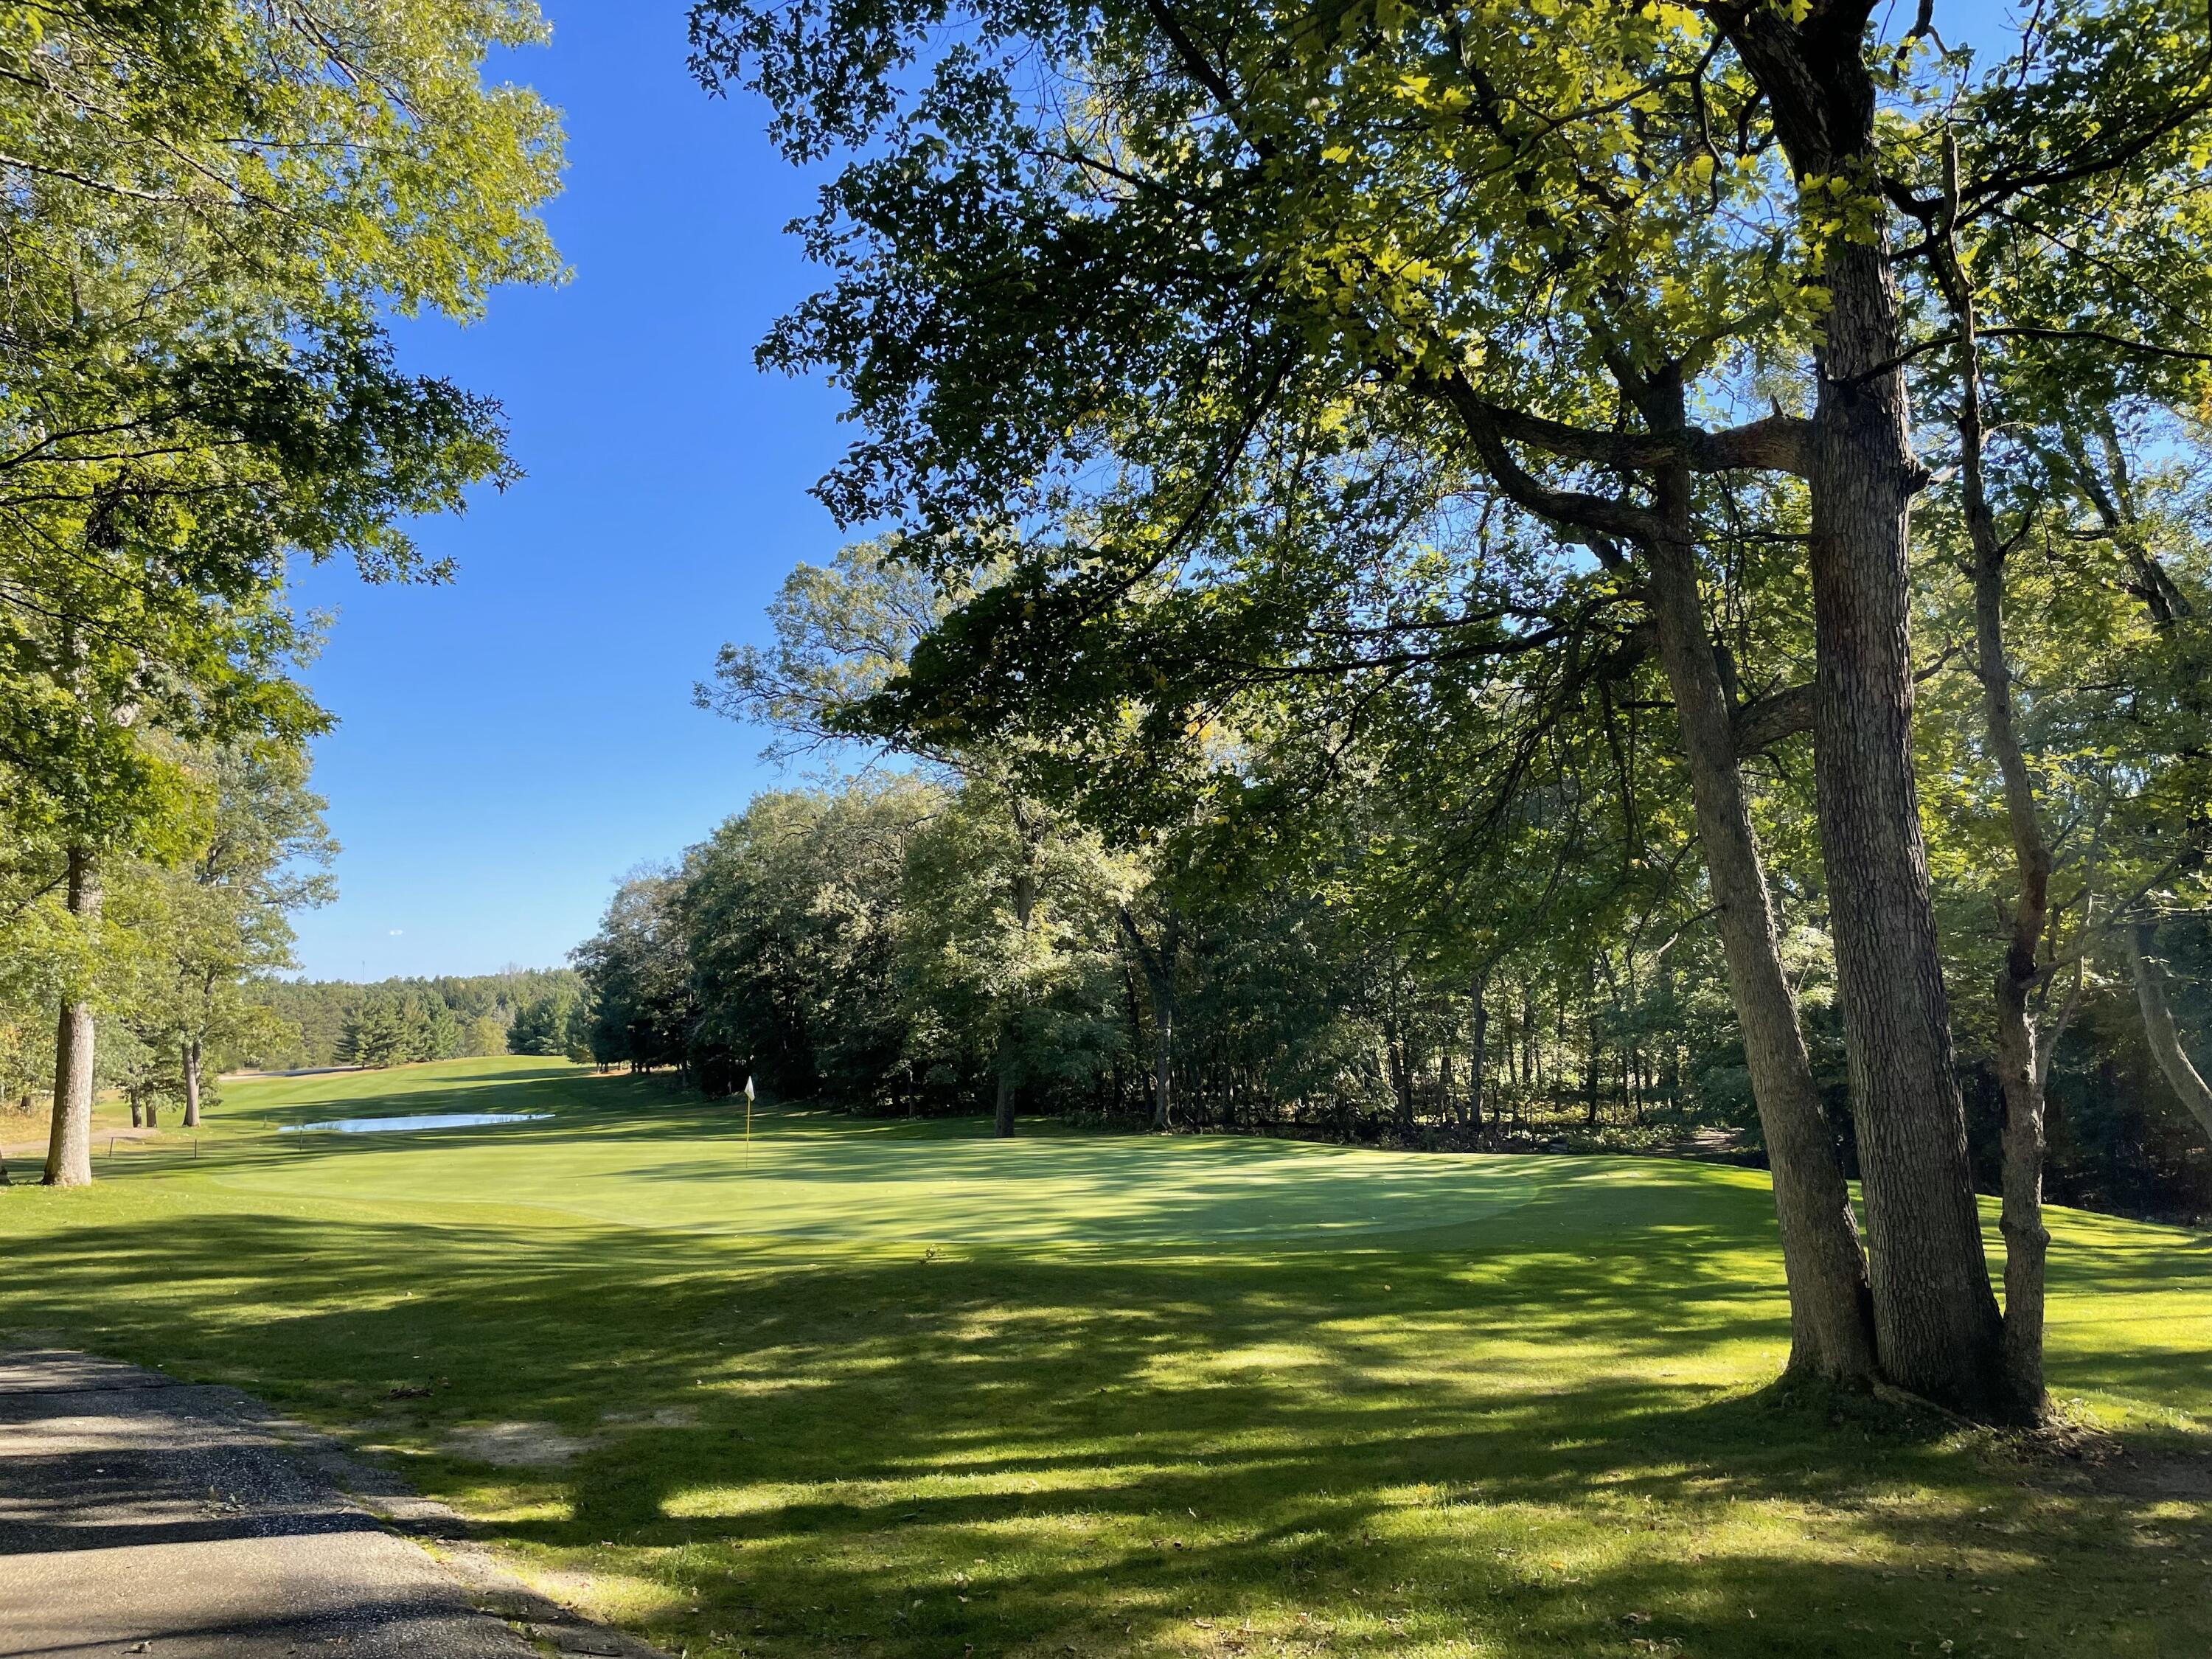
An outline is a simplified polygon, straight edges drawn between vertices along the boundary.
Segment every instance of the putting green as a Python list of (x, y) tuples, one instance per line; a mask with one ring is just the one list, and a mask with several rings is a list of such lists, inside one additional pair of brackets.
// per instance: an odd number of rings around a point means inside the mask
[(1680, 1168), (1647, 1160), (1427, 1157), (1265, 1140), (1081, 1137), (1046, 1133), (995, 1141), (973, 1124), (865, 1122), (807, 1112), (757, 1112), (748, 1145), (742, 1104), (672, 1106), (665, 1119), (641, 1119), (629, 1091), (618, 1119), (595, 1103), (595, 1079), (571, 1070), (534, 1073), (510, 1060), (451, 1063), (393, 1073), (268, 1080), (235, 1086), (234, 1110), (265, 1127), (313, 1124), (341, 1111), (355, 1119), (486, 1109), (552, 1114), (535, 1121), (386, 1133), (290, 1133), (269, 1137), (212, 1178), (236, 1190), (295, 1198), (446, 1206), (495, 1203), (636, 1226), (853, 1241), (1079, 1246), (1340, 1239), (1461, 1227), (1596, 1180), (1620, 1189), (1680, 1183)]

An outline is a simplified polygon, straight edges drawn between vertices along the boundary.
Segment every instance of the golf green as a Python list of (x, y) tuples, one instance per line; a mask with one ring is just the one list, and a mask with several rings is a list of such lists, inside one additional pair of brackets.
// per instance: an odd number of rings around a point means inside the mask
[[(492, 1126), (376, 1132), (378, 1116), (471, 1112), (484, 1091), (512, 1091), (497, 1073), (465, 1085), (346, 1098), (355, 1133), (303, 1127), (275, 1155), (210, 1175), (238, 1192), (448, 1206), (491, 1201), (636, 1226), (702, 1228), (738, 1234), (920, 1243), (1085, 1245), (1337, 1239), (1449, 1227), (1486, 1218), (1580, 1183), (1600, 1182), (1619, 1196), (1683, 1179), (1678, 1167), (1650, 1161), (1508, 1158), (1441, 1158), (1275, 1141), (1046, 1135), (1005, 1140), (945, 1133), (944, 1125), (854, 1121), (819, 1113), (756, 1112), (748, 1130), (744, 1103), (685, 1110), (663, 1124), (627, 1115), (617, 1123), (582, 1103), (514, 1106), (514, 1121)], [(239, 1091), (247, 1111), (270, 1091), (258, 1084)]]

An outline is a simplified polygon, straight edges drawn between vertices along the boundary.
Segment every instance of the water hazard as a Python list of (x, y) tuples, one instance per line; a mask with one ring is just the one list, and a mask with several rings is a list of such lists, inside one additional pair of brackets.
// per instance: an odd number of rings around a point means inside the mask
[(406, 1132), (453, 1127), (483, 1127), (538, 1121), (552, 1116), (549, 1112), (531, 1113), (452, 1113), (343, 1119), (283, 1126), (279, 1132), (328, 1132), (347, 1133), (384, 1132)]

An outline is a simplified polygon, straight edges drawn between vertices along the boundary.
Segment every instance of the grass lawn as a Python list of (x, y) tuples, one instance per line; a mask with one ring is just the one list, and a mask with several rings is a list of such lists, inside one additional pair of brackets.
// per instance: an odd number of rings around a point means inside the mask
[[(1500, 1655), (2196, 1656), (2212, 1644), (2212, 1237), (2057, 1212), (2051, 1370), (2055, 1391), (2120, 1437), (2125, 1455), (2079, 1462), (1881, 1413), (1777, 1400), (1766, 1389), (1787, 1340), (1767, 1191), (1756, 1173), (1653, 1160), (1421, 1157), (1245, 1140), (1035, 1135), (994, 1144), (980, 1123), (891, 1124), (763, 1112), (748, 1152), (736, 1108), (546, 1061), (501, 1060), (232, 1085), (194, 1159), (179, 1135), (103, 1157), (88, 1192), (0, 1192), (0, 1340), (62, 1340), (251, 1389), (398, 1463), (420, 1489), (458, 1506), (550, 1590), (699, 1659), (705, 1656)], [(276, 1133), (285, 1123), (446, 1110), (550, 1112), (544, 1120), (406, 1136)]]

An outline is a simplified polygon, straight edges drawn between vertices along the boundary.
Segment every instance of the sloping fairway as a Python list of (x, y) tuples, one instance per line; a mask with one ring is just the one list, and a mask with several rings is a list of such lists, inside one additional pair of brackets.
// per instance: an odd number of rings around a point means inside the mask
[[(1778, 1399), (1768, 1388), (1787, 1339), (1763, 1177), (1658, 1160), (1427, 1158), (1252, 1141), (1035, 1134), (997, 1145), (974, 1123), (911, 1125), (763, 1112), (748, 1151), (737, 1108), (546, 1062), (504, 1060), (236, 1084), (208, 1133), (106, 1158), (91, 1191), (0, 1193), (0, 1337), (61, 1340), (252, 1389), (397, 1462), (562, 1595), (699, 1656), (1430, 1655), (2206, 1655), (2212, 1600), (2212, 1240), (2062, 1212), (2056, 1218), (2054, 1388), (2122, 1438), (2124, 1455), (2076, 1459), (1841, 1402)], [(283, 1131), (288, 1125), (451, 1111), (548, 1112), (540, 1121), (406, 1134)]]

